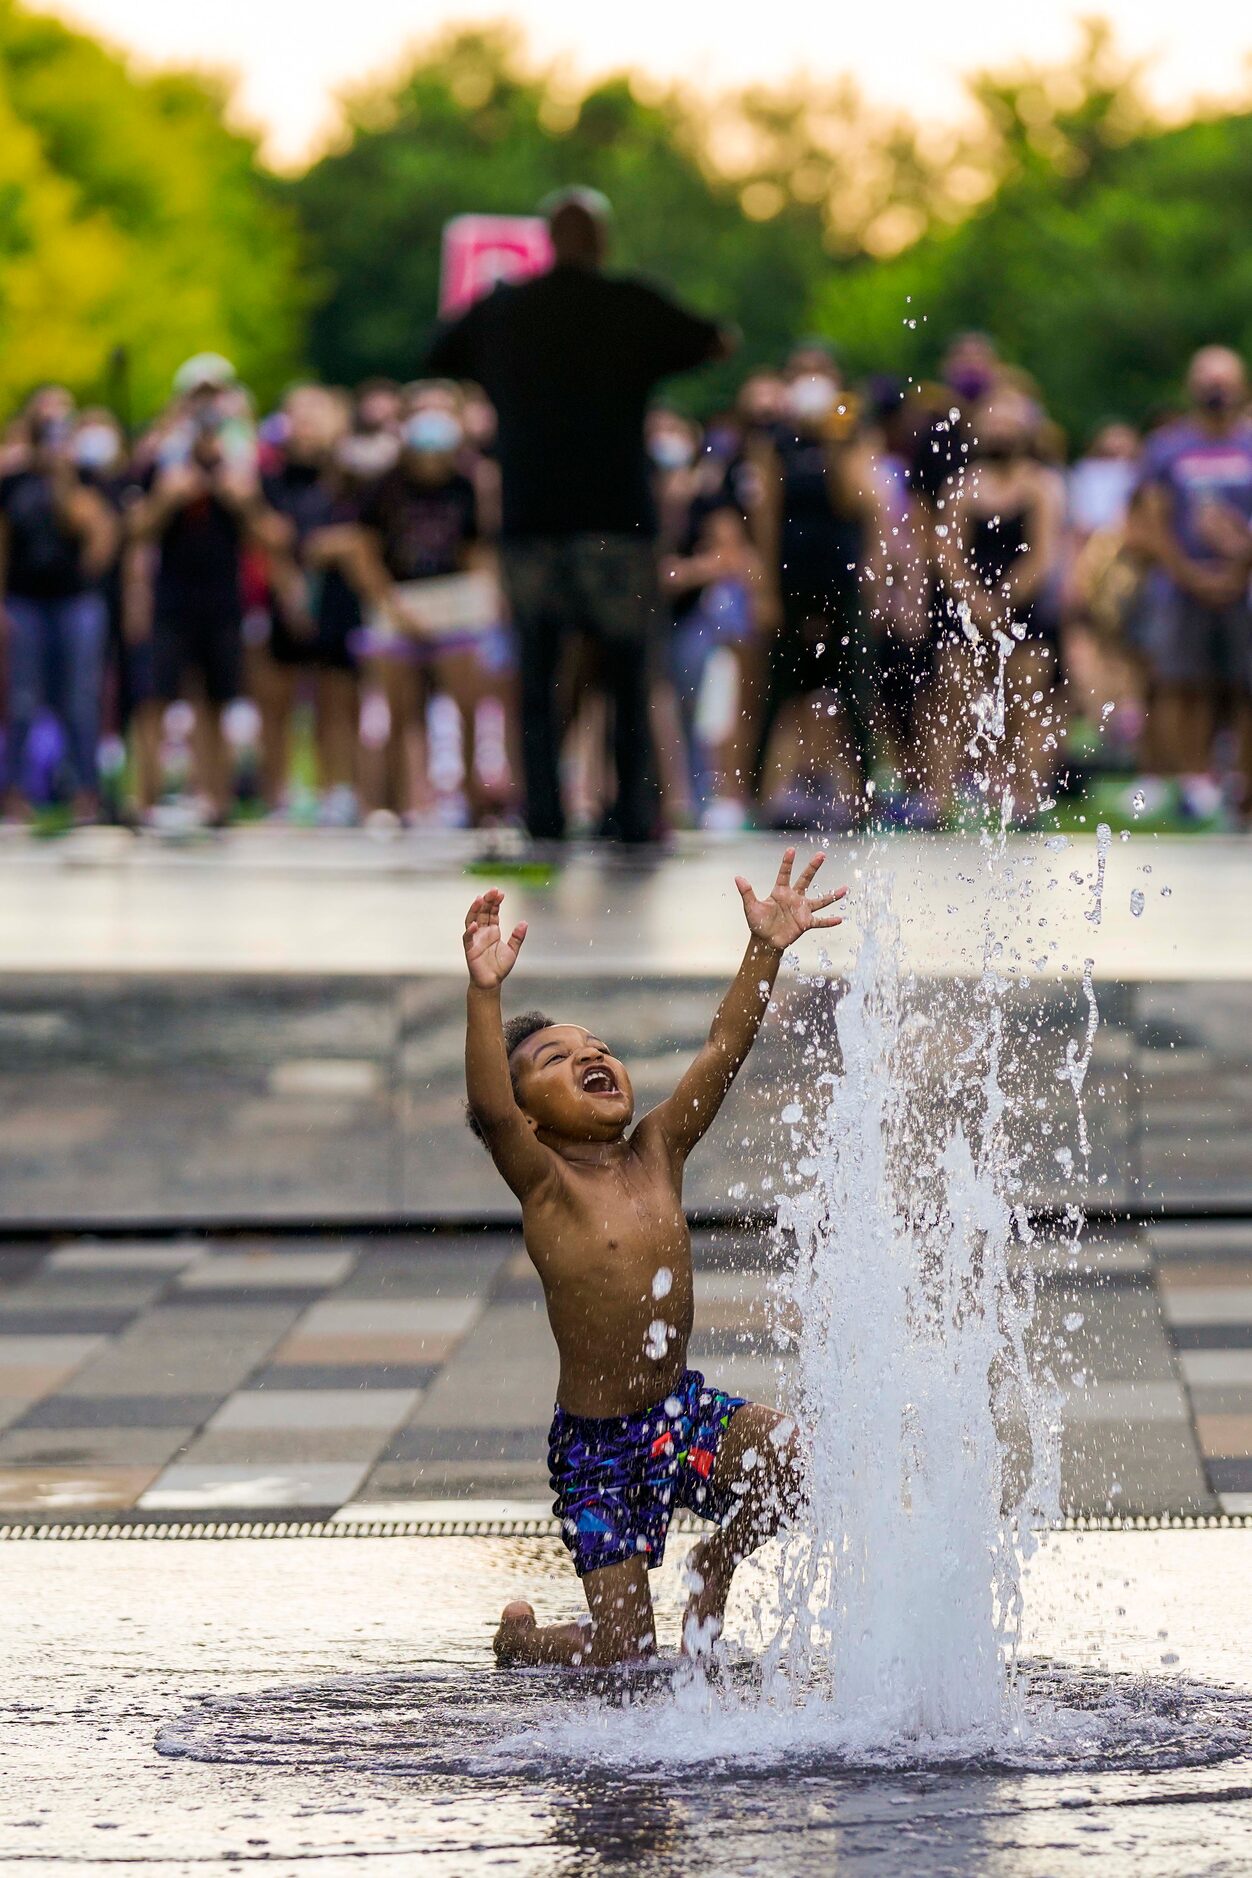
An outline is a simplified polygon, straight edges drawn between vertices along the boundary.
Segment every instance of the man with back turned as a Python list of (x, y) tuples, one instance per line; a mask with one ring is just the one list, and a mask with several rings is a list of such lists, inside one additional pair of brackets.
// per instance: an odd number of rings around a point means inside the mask
[(585, 633), (595, 646), (600, 678), (612, 708), (617, 794), (604, 831), (628, 843), (647, 840), (653, 827), (648, 696), (655, 609), (654, 524), (642, 423), (651, 391), (660, 379), (725, 355), (733, 341), (724, 329), (692, 314), (644, 282), (602, 273), (609, 206), (595, 191), (566, 190), (546, 206), (555, 259), (552, 270), (525, 283), (500, 285), (438, 336), (425, 364), (428, 372), (481, 384), (497, 408), (503, 497), (502, 556), (521, 662), (523, 741), (527, 825), (536, 839), (559, 839), (565, 831), (558, 770), (560, 735), (555, 692), (561, 656), (572, 633)]

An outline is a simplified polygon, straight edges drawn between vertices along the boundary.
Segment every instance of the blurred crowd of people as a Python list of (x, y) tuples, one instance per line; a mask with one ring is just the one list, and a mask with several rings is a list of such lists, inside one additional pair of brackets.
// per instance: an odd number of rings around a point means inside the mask
[[(701, 425), (655, 395), (665, 377), (727, 352), (734, 338), (640, 286), (601, 307), (597, 219), (575, 203), (551, 285), (493, 294), (441, 335), (422, 379), (341, 389), (301, 383), (261, 415), (226, 358), (204, 353), (181, 368), (168, 409), (137, 436), (56, 385), (35, 391), (0, 444), (0, 586), (6, 818), (27, 821), (50, 803), (76, 818), (221, 825), (240, 813), (382, 827), (519, 822), (539, 840), (578, 830), (642, 842), (672, 827), (842, 827), (871, 816), (918, 828), (950, 825), (988, 802), (1028, 827), (1095, 764), (1199, 825), (1235, 825), (1246, 815), (1252, 760), (1252, 425), (1243, 363), (1227, 349), (1205, 347), (1187, 367), (1178, 402), (1141, 431), (1111, 419), (1074, 458), (1031, 379), (978, 333), (956, 337), (933, 384), (848, 383), (828, 346), (807, 340), (776, 368), (746, 371), (734, 405)], [(546, 348), (565, 390), (546, 398), (541, 356)]]

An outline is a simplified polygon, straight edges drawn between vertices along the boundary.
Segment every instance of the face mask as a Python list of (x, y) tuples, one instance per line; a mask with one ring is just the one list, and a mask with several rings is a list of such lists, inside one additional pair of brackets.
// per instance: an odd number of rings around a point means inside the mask
[(369, 434), (352, 433), (341, 440), (336, 453), (338, 462), (350, 474), (361, 477), (380, 476), (393, 466), (399, 453), (399, 442), (389, 431)]
[(964, 400), (970, 403), (978, 401), (990, 388), (992, 381), (989, 375), (982, 368), (971, 366), (954, 370), (949, 375), (948, 381), (954, 391)]
[(414, 414), (407, 421), (403, 430), (404, 443), (408, 449), (424, 454), (451, 454), (459, 448), (463, 439), (462, 427), (455, 417), (443, 410), (431, 409)]
[(974, 453), (980, 460), (995, 464), (1003, 464), (1012, 461), (1021, 454), (1019, 447), (1006, 441), (993, 440), (976, 446)]
[(76, 464), (81, 468), (91, 470), (103, 470), (113, 462), (118, 454), (118, 444), (116, 436), (110, 427), (104, 424), (88, 424), (79, 430), (74, 438), (73, 453)]
[(788, 408), (793, 416), (804, 421), (822, 420), (830, 414), (838, 396), (838, 387), (832, 379), (819, 374), (811, 374), (796, 379), (788, 390)]
[(665, 470), (673, 470), (690, 466), (694, 453), (689, 442), (678, 433), (663, 431), (656, 434), (650, 439), (648, 447), (651, 459), (658, 468)]
[(1196, 401), (1200, 408), (1214, 415), (1220, 415), (1232, 411), (1236, 405), (1236, 399), (1225, 387), (1214, 385), (1200, 389)]

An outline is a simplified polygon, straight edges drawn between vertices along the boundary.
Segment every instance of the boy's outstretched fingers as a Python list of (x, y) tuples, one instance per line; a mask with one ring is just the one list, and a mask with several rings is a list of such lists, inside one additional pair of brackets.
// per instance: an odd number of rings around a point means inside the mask
[(780, 864), (775, 884), (775, 888), (788, 888), (791, 884), (791, 873), (797, 851), (795, 847), (789, 847), (785, 851)]

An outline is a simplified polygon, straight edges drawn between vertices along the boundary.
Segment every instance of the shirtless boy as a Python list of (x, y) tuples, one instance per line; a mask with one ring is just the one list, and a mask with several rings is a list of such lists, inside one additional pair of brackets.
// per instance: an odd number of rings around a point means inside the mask
[(526, 923), (504, 936), (499, 922), (503, 895), (493, 889), (475, 900), (466, 917), (464, 943), (469, 975), (466, 1062), (469, 1122), (521, 1203), (526, 1248), (542, 1282), (560, 1361), (558, 1399), (550, 1436), (549, 1468), (561, 1530), (588, 1599), (589, 1621), (539, 1627), (528, 1603), (508, 1604), (494, 1640), (501, 1663), (607, 1665), (649, 1655), (656, 1647), (647, 1572), (661, 1563), (671, 1513), (681, 1506), (714, 1523), (715, 1529), (690, 1555), (684, 1647), (704, 1649), (719, 1632), (733, 1571), (798, 1504), (801, 1459), (795, 1425), (779, 1412), (717, 1391), (685, 1362), (693, 1315), (692, 1247), (681, 1200), (685, 1160), (710, 1126), (758, 1033), (784, 950), (807, 930), (837, 926), (839, 917), (818, 917), (847, 890), (807, 897), (824, 856), (815, 855), (792, 884), (795, 849), (788, 849), (769, 897), (762, 900), (737, 876), (750, 936), (742, 963), (714, 1018), (708, 1039), (669, 1097), (632, 1127), (634, 1099), (628, 1072), (594, 1033), (533, 1012), (503, 1024), (499, 989), (520, 955)]

